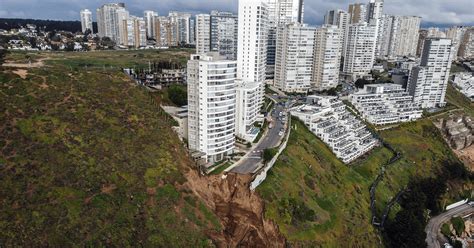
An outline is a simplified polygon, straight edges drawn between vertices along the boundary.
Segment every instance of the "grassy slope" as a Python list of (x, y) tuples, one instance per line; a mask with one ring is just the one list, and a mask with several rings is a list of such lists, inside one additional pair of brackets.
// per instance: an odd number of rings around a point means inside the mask
[[(289, 144), (283, 155), (275, 165), (266, 181), (257, 190), (267, 203), (266, 217), (275, 220), (284, 234), (293, 244), (302, 245), (314, 244), (333, 247), (380, 247), (379, 241), (376, 232), (370, 223), (369, 200), (368, 188), (377, 175), (381, 164), (387, 161), (392, 155), (390, 151), (384, 148), (376, 148), (365, 160), (356, 162), (350, 166), (343, 165), (320, 140), (315, 137), (302, 123), (298, 121), (296, 130), (292, 132)], [(396, 129), (381, 132), (383, 138), (404, 154), (403, 159), (387, 169), (385, 177), (377, 190), (376, 201), (378, 212), (382, 211), (386, 203), (401, 189), (405, 186), (411, 176), (428, 177), (439, 171), (441, 161), (447, 159), (455, 159), (454, 155), (445, 144), (430, 121), (426, 120), (404, 125)], [(298, 222), (292, 221), (292, 216), (282, 214), (283, 199), (294, 198), (304, 201), (306, 205), (315, 211), (318, 217), (315, 222)], [(308, 182), (308, 178), (312, 178), (315, 183), (314, 187)]]
[[(164, 117), (158, 114), (146, 92), (130, 83), (126, 76), (116, 70), (90, 69), (86, 72), (79, 63), (102, 64), (108, 61), (115, 66), (124, 66), (138, 61), (132, 52), (104, 52), (89, 54), (79, 53), (39, 54), (33, 55), (39, 57), (47, 56), (52, 58), (46, 62), (48, 67), (30, 69), (27, 79), (23, 80), (7, 71), (0, 72), (0, 202), (0, 244), (8, 246), (62, 246), (135, 246), (139, 243), (149, 246), (206, 246), (210, 244), (204, 232), (220, 229), (213, 215), (198, 201), (179, 186), (185, 180), (181, 171), (188, 169), (189, 162), (185, 156), (175, 156), (185, 152)], [(25, 53), (13, 53), (9, 59), (20, 61), (24, 59)], [(145, 56), (160, 57), (164, 52), (157, 53), (145, 52)]]
[(448, 87), (446, 97), (446, 101), (453, 105), (454, 105), (462, 109), (466, 113), (474, 117), (474, 103), (469, 100), (469, 99), (456, 89), (455, 88), (452, 84), (449, 84)]

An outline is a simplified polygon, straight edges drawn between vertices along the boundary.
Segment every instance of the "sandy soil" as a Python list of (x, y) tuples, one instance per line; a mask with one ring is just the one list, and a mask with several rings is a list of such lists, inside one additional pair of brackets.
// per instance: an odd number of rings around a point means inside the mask
[(458, 157), (462, 160), (469, 169), (474, 172), (474, 145), (471, 145), (471, 146), (462, 150), (458, 151), (454, 151)]
[(19, 76), (23, 79), (27, 79), (26, 78), (28, 74), (28, 71), (25, 69), (18, 69), (13, 71), (11, 71), (15, 74)]
[(9, 67), (22, 68), (35, 68), (44, 66), (44, 62), (42, 62), (48, 58), (42, 58), (37, 61), (38, 62), (28, 63), (16, 63), (12, 61), (8, 61), (8, 60), (1, 66), (5, 67)]

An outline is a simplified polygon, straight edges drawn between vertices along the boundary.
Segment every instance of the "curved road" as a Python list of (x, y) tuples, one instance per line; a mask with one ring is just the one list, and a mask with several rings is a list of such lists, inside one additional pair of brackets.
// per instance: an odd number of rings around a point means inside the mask
[(446, 238), (440, 233), (440, 231), (442, 224), (448, 222), (452, 217), (457, 216), (463, 216), (474, 212), (474, 207), (467, 204), (458, 207), (450, 210), (439, 215), (431, 218), (425, 229), (427, 236), (426, 241), (429, 248), (441, 248), (441, 245), (447, 242)]

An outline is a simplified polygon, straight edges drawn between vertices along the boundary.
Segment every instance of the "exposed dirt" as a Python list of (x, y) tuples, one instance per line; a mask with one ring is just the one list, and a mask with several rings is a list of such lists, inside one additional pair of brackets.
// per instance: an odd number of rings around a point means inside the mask
[(264, 219), (264, 204), (257, 194), (249, 190), (249, 184), (252, 178), (247, 175), (229, 174), (224, 179), (222, 175), (214, 176), (201, 176), (194, 170), (189, 170), (186, 175), (188, 181), (184, 186), (190, 189), (208, 205), (220, 219), (224, 230), (220, 233), (209, 233), (210, 237), (215, 241), (218, 247), (284, 247), (286, 242), (284, 238), (280, 233), (276, 224), (270, 221)]
[(26, 78), (28, 74), (28, 71), (24, 69), (18, 69), (13, 71), (11, 71), (15, 74), (19, 76), (23, 79), (27, 79)]
[(28, 63), (19, 63), (11, 61), (7, 61), (1, 65), (4, 67), (8, 67), (23, 68), (36, 68), (44, 66), (44, 62), (42, 61), (49, 59), (47, 58), (41, 58), (37, 60), (39, 61)]
[(474, 145), (471, 145), (470, 147), (460, 150), (453, 150), (460, 160), (463, 161), (470, 171), (474, 172)]

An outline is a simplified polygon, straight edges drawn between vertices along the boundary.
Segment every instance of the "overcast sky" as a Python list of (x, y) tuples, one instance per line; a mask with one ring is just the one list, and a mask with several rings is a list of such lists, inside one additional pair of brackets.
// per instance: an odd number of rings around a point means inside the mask
[[(385, 13), (397, 15), (415, 15), (423, 17), (423, 26), (436, 25), (436, 26), (459, 25), (474, 25), (474, 0), (385, 0)], [(103, 4), (112, 1), (96, 0), (0, 0), (0, 18), (24, 18), (43, 19), (66, 20), (79, 20), (79, 13), (80, 9), (87, 8), (93, 11), (95, 20), (95, 9)], [(125, 2), (127, 8), (133, 15), (142, 16), (143, 10), (152, 10), (156, 11), (161, 15), (166, 15), (171, 10), (184, 11), (194, 13), (207, 13), (214, 9), (237, 12), (237, 8), (238, 0), (123, 0), (120, 2)], [(321, 24), (325, 12), (330, 9), (347, 9), (348, 4), (356, 1), (340, 0), (305, 0), (305, 22), (312, 24)]]

